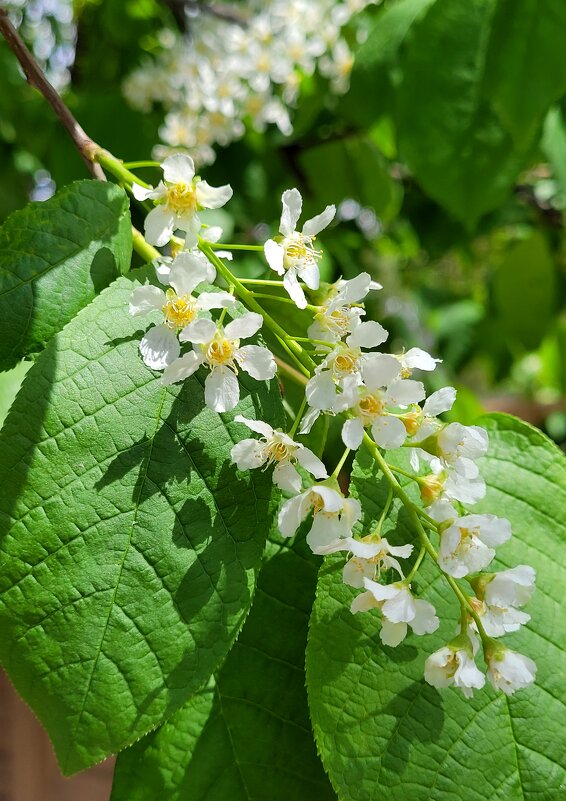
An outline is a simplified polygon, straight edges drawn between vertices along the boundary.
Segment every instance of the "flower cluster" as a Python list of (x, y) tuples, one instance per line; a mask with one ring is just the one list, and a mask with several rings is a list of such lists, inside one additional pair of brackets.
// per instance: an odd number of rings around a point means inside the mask
[(76, 39), (77, 34), (72, 0), (6, 0), (3, 5), (9, 13), (13, 23), (32, 50), (34, 55), (44, 70), (49, 80), (59, 91), (66, 88), (70, 80), (70, 69), (74, 62)]
[[(133, 106), (146, 111), (156, 103), (167, 111), (160, 133), (165, 146), (158, 149), (157, 155), (161, 157), (172, 150), (189, 149), (199, 164), (214, 162), (213, 144), (225, 145), (243, 135), (247, 123), (260, 132), (273, 123), (285, 136), (293, 132), (289, 110), (296, 102), (303, 77), (312, 75), (317, 70), (328, 79), (334, 92), (343, 93), (347, 89), (354, 56), (342, 31), (355, 14), (377, 0), (272, 0), (267, 3), (251, 0), (245, 5), (236, 4), (234, 14), (242, 16), (242, 24), (205, 12), (193, 12), (188, 20), (189, 33), (185, 35), (164, 31), (160, 37), (162, 49), (155, 61), (148, 60), (127, 79), (124, 86), (125, 96)], [(354, 37), (363, 38), (364, 29), (357, 23)]]
[[(439, 360), (417, 347), (397, 354), (380, 351), (389, 335), (377, 321), (365, 320), (364, 298), (379, 287), (366, 272), (330, 286), (320, 301), (319, 247), (315, 245), (316, 236), (334, 221), (335, 207), (329, 206), (297, 230), (303, 201), (297, 188), (283, 192), (279, 236), (264, 243), (265, 263), (279, 278), (259, 282), (286, 291), (296, 307), (312, 311), (308, 355), (297, 343), (302, 338), (284, 334), (283, 341), (305, 372), (305, 399), (290, 431), (276, 430), (266, 422), (236, 415), (235, 420), (258, 437), (245, 437), (232, 447), (231, 460), (240, 471), (273, 467), (273, 483), (289, 495), (280, 506), (277, 523), (283, 537), (293, 537), (304, 523), (308, 529), (306, 539), (314, 554), (346, 553), (342, 581), (357, 592), (351, 603), (351, 613), (377, 613), (381, 621), (379, 636), (385, 646), (396, 647), (411, 633), (421, 636), (435, 632), (441, 623), (431, 602), (414, 594), (411, 585), (425, 556), (432, 558), (461, 603), (460, 629), (455, 638), (425, 660), (425, 680), (437, 687), (457, 686), (467, 696), (487, 682), (475, 659), (482, 644), (488, 682), (508, 695), (534, 681), (536, 670), (533, 661), (500, 645), (499, 638), (528, 622), (530, 616), (522, 610), (534, 591), (535, 571), (525, 564), (497, 573), (487, 571), (499, 547), (511, 539), (510, 521), (491, 514), (469, 512), (467, 508), (485, 497), (486, 487), (477, 462), (488, 450), (488, 435), (482, 427), (443, 422), (439, 416), (453, 407), (456, 390), (447, 386), (427, 396), (420, 374), (434, 371)], [(283, 331), (212, 249), (222, 232), (209, 230), (200, 215), (204, 209), (221, 207), (233, 194), (229, 186), (214, 188), (196, 176), (192, 159), (179, 153), (163, 161), (164, 178), (156, 188), (133, 185), (132, 192), (140, 200), (152, 200), (155, 206), (146, 219), (146, 236), (152, 244), (165, 245), (178, 230), (186, 234), (184, 249), (173, 258), (156, 262), (157, 282), (135, 289), (130, 300), (131, 315), (151, 314), (153, 324), (141, 339), (140, 352), (148, 367), (162, 372), (162, 384), (176, 383), (205, 368), (205, 405), (219, 413), (236, 408), (240, 395), (238, 376), (241, 369), (258, 381), (272, 380), (278, 370), (272, 353), (260, 344), (240, 344), (267, 324), (281, 341)], [(366, 531), (360, 499), (345, 496), (336, 480), (345, 458), (364, 444), (390, 485), (389, 499), (378, 524)], [(320, 415), (339, 416), (345, 453), (331, 476), (317, 455), (294, 437), (307, 435)], [(415, 542), (399, 543), (382, 536), (383, 524), (395, 493), (415, 521)], [(416, 492), (408, 493), (397, 481), (395, 473), (406, 477)], [(388, 452), (402, 449), (411, 456), (387, 462)], [(230, 291), (211, 286), (216, 278), (216, 266)], [(416, 543), (420, 550), (408, 570), (402, 566), (413, 557)], [(239, 293), (249, 309), (244, 313), (235, 296)], [(465, 593), (456, 581), (463, 578), (471, 588)], [(272, 294), (273, 300), (290, 301)]]

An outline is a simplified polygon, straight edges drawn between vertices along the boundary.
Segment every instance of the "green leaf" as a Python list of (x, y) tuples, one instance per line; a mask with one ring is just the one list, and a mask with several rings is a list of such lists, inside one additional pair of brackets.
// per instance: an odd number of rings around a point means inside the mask
[(426, 193), (447, 209), (451, 215), (473, 228), (479, 217), (505, 200), (519, 171), (523, 166), (531, 141), (518, 148), (511, 135), (503, 128), (497, 115), (483, 93), (493, 14), (497, 0), (437, 0), (424, 17), (413, 24), (400, 60), (401, 80), (398, 89), (398, 110), (397, 119), (400, 151)]
[[(499, 320), (507, 340), (521, 344), (526, 350), (533, 350), (539, 345), (552, 322), (556, 295), (556, 272), (554, 262), (543, 234), (535, 230), (528, 238), (512, 245), (505, 254), (495, 274), (494, 283), (494, 300)], [(528, 305), (528, 313), (525, 313), (525, 300)]]
[(38, 351), (105, 287), (129, 268), (132, 246), (129, 202), (124, 191), (114, 184), (85, 180), (64, 187), (53, 198), (41, 203), (33, 203), (11, 215), (0, 229), (0, 370), (12, 368), (23, 356)]
[(563, 198), (566, 198), (566, 127), (563, 116), (559, 107), (556, 107), (550, 110), (545, 120), (541, 145), (544, 153), (552, 167), (554, 175), (557, 181)]
[(564, 31), (566, 27), (566, 4), (561, 0), (499, 0), (493, 22), (489, 56), (486, 68), (485, 91), (504, 126), (512, 135), (518, 146), (528, 145), (538, 134), (544, 115), (552, 103), (560, 99), (566, 91), (566, 72), (564, 68)]
[[(170, 389), (163, 388), (157, 375), (146, 368), (138, 355), (141, 323), (127, 313), (127, 304), (134, 282), (122, 277), (87, 307), (48, 345), (28, 374), (0, 435), (0, 517), (4, 533), (0, 548), (0, 658), (16, 687), (49, 731), (63, 772), (72, 774), (125, 747), (164, 721), (206, 682), (225, 657), (247, 614), (272, 517), (273, 484), (269, 473), (257, 470), (239, 475), (229, 461), (232, 444), (250, 433), (233, 419), (236, 412), (220, 416), (204, 407), (202, 373)], [(237, 412), (278, 424), (282, 405), (277, 382), (261, 382), (245, 381)]]
[(269, 557), (260, 574), (253, 607), (242, 631), (213, 685), (196, 695), (163, 726), (120, 755), (117, 762), (111, 801), (203, 801), (261, 801), (335, 801), (335, 796), (316, 753), (308, 712), (304, 672), (304, 658), (308, 621), (314, 596), (319, 559), (313, 556), (303, 541), (292, 547), (270, 544)]
[[(533, 619), (521, 632), (505, 637), (509, 646), (536, 659), (539, 668), (536, 685), (509, 698), (488, 688), (467, 700), (455, 689), (439, 692), (423, 680), (424, 657), (452, 637), (457, 623), (453, 600), (438, 571), (431, 566), (418, 581), (419, 593), (434, 603), (443, 624), (438, 632), (423, 638), (412, 635), (395, 650), (380, 645), (378, 617), (372, 613), (352, 615), (348, 607), (356, 592), (341, 583), (341, 559), (328, 559), (320, 574), (307, 651), (307, 681), (312, 718), (319, 751), (341, 801), (376, 801), (385, 797), (393, 801), (452, 801), (459, 797), (469, 801), (552, 801), (561, 797), (566, 779), (566, 756), (563, 733), (566, 632), (562, 623), (562, 590), (566, 581), (564, 562), (564, 519), (566, 508), (566, 458), (541, 432), (507, 415), (491, 415), (479, 420), (490, 432), (490, 451), (480, 464), (489, 487), (486, 499), (473, 510), (509, 517), (515, 537), (498, 551), (499, 567), (525, 563), (536, 567), (538, 589), (527, 609)], [(366, 455), (361, 453), (355, 469), (354, 488), (362, 501), (367, 525), (383, 506), (386, 489), (383, 479), (374, 475)], [(384, 529), (401, 542), (411, 540), (406, 517), (396, 506)]]
[(390, 109), (394, 101), (393, 89), (395, 68), (400, 50), (412, 25), (436, 0), (400, 0), (383, 8), (377, 16), (374, 26), (366, 41), (357, 49), (349, 90), (341, 102), (340, 109), (348, 119), (360, 126), (368, 126)]
[(365, 206), (372, 207), (380, 218), (390, 220), (398, 213), (402, 197), (401, 187), (391, 177), (389, 164), (374, 144), (368, 140), (360, 137), (350, 137), (315, 146), (306, 150), (301, 156), (301, 164), (319, 204), (339, 202), (347, 198), (353, 198)]

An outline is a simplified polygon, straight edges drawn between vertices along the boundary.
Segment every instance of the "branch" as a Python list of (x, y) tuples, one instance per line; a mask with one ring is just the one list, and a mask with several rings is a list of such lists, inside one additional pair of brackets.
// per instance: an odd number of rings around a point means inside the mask
[(222, 20), (236, 24), (245, 27), (248, 21), (245, 16), (225, 4), (217, 5), (197, 0), (168, 0), (168, 6), (179, 6), (190, 11), (199, 11)]
[(0, 8), (0, 32), (17, 58), (24, 72), (28, 83), (42, 94), (54, 111), (67, 131), (86, 164), (91, 175), (95, 178), (101, 180), (106, 180), (104, 173), (100, 165), (93, 161), (94, 154), (100, 149), (98, 145), (90, 139), (64, 103), (55, 89), (47, 79), (31, 53), (12, 24), (5, 9)]

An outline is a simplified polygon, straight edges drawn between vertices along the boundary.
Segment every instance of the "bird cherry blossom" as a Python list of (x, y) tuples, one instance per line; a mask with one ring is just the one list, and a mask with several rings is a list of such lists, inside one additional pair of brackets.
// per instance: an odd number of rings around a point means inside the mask
[(279, 530), (284, 537), (294, 536), (301, 523), (312, 513), (313, 517), (312, 525), (307, 535), (307, 542), (314, 553), (322, 554), (333, 552), (333, 545), (346, 542), (356, 548), (356, 541), (352, 539), (352, 528), (361, 516), (361, 506), (357, 499), (344, 497), (338, 490), (324, 484), (316, 484), (304, 492), (289, 499), (281, 507), (278, 518)]
[(205, 365), (210, 371), (205, 381), (205, 402), (208, 407), (217, 412), (231, 411), (237, 404), (241, 395), (237, 376), (239, 367), (256, 380), (269, 380), (274, 377), (277, 367), (270, 351), (265, 347), (254, 345), (240, 346), (240, 340), (248, 338), (257, 333), (263, 324), (263, 317), (250, 311), (223, 327), (210, 320), (205, 319), (195, 320), (180, 331), (179, 340), (193, 344), (193, 349), (168, 365), (162, 376), (162, 384), (169, 385), (190, 377), (201, 365)]
[(488, 514), (483, 515), (474, 514), (457, 518), (442, 531), (438, 559), (438, 564), (447, 574), (456, 578), (461, 578), (471, 573), (482, 570), (490, 563), (495, 555), (494, 548), (508, 541), (511, 536), (511, 526), (507, 519)]
[(344, 583), (356, 588), (364, 588), (364, 578), (380, 580), (382, 570), (394, 569), (402, 579), (404, 575), (398, 558), (407, 559), (413, 551), (413, 544), (408, 544), (397, 546), (391, 545), (386, 538), (370, 535), (361, 540), (361, 543), (374, 546), (375, 552), (370, 556), (363, 557), (352, 551), (353, 555), (344, 566), (343, 573), (343, 579)]
[(534, 683), (537, 669), (535, 663), (530, 658), (503, 646), (498, 643), (497, 646), (493, 645), (486, 655), (488, 666), (487, 677), (492, 686), (509, 696), (514, 694), (517, 690), (522, 689)]
[(363, 272), (354, 278), (349, 280), (340, 279), (331, 286), (324, 302), (315, 315), (313, 323), (308, 327), (308, 335), (311, 339), (335, 343), (352, 332), (361, 321), (361, 317), (365, 315), (365, 309), (358, 303), (365, 298), (369, 291), (382, 289), (382, 285), (372, 280), (368, 273)]
[(190, 156), (183, 154), (175, 154), (166, 158), (162, 163), (164, 179), (155, 187), (143, 187), (135, 182), (131, 188), (135, 198), (141, 201), (148, 199), (154, 200), (155, 206), (145, 219), (145, 234), (147, 241), (159, 247), (168, 244), (175, 230), (180, 230), (186, 232), (186, 248), (196, 247), (202, 224), (198, 212), (204, 209), (218, 209), (231, 199), (233, 193), (230, 186), (213, 187), (196, 176), (194, 162)]
[(322, 213), (306, 221), (300, 233), (295, 229), (302, 210), (302, 197), (297, 189), (285, 190), (282, 196), (283, 211), (281, 216), (279, 229), (281, 236), (277, 240), (271, 239), (266, 242), (264, 248), (265, 256), (270, 267), (279, 275), (283, 275), (283, 284), (291, 298), (299, 308), (305, 308), (307, 304), (304, 292), (299, 283), (299, 278), (312, 290), (318, 289), (320, 282), (318, 263), (323, 254), (313, 246), (318, 233), (328, 226), (335, 216), (336, 210), (334, 205), (328, 205)]
[(232, 447), (231, 456), (232, 462), (241, 470), (257, 469), (265, 465), (274, 464), (273, 482), (283, 490), (299, 493), (302, 487), (301, 477), (295, 466), (297, 463), (319, 480), (329, 478), (324, 464), (312, 451), (294, 440), (282, 431), (275, 430), (268, 424), (262, 421), (249, 419), (239, 415), (234, 419), (244, 424), (254, 432), (261, 434), (261, 439), (244, 439)]
[(474, 689), (481, 689), (485, 685), (486, 677), (475, 663), (472, 644), (466, 635), (462, 635), (452, 643), (436, 651), (425, 660), (424, 677), (429, 684), (437, 688), (445, 688), (451, 686), (457, 686), (466, 698), (472, 697)]

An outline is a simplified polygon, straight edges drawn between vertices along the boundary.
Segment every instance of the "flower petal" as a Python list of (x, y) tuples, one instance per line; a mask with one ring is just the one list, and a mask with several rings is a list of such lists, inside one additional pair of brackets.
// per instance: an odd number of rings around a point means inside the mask
[(135, 288), (131, 295), (129, 303), (129, 313), (133, 316), (141, 315), (157, 309), (161, 309), (166, 301), (165, 293), (157, 287), (150, 285)]
[(362, 364), (362, 374), (364, 382), (368, 389), (372, 392), (376, 390), (387, 386), (398, 377), (401, 371), (401, 366), (396, 358), (388, 354), (379, 354), (371, 354)]
[(180, 332), (179, 337), (180, 341), (185, 342), (191, 342), (195, 344), (205, 344), (209, 342), (214, 338), (217, 328), (216, 324), (212, 320), (202, 319), (198, 319), (189, 324)]
[(225, 205), (233, 197), (233, 191), (230, 185), (225, 185), (218, 187), (213, 187), (209, 185), (207, 181), (201, 180), (196, 185), (196, 196), (199, 207), (210, 209), (216, 209)]
[(198, 297), (198, 307), (202, 310), (209, 310), (229, 307), (234, 304), (236, 300), (233, 295), (225, 291), (218, 291), (216, 292), (201, 292)]
[(295, 455), (298, 462), (302, 467), (318, 479), (324, 479), (328, 478), (328, 474), (322, 461), (309, 449), (303, 446), (299, 446)]
[(174, 260), (170, 269), (169, 280), (169, 284), (174, 288), (177, 295), (191, 295), (194, 289), (201, 283), (207, 281), (208, 268), (204, 262), (189, 252), (183, 251)]
[(273, 472), (273, 482), (281, 489), (285, 491), (297, 493), (301, 491), (302, 485), (302, 481), (300, 475), (293, 465), (288, 462), (281, 462), (276, 465)]
[(251, 337), (259, 331), (263, 324), (263, 319), (262, 315), (254, 312), (249, 312), (230, 322), (225, 328), (225, 334), (228, 339), (232, 340), (245, 339)]
[(425, 371), (433, 371), (436, 369), (436, 365), (442, 361), (433, 357), (425, 351), (419, 348), (413, 347), (403, 355), (402, 360), (403, 364), (409, 369), (419, 369)]
[(284, 191), (282, 198), (282, 204), (283, 206), (279, 230), (283, 236), (288, 236), (296, 230), (297, 223), (302, 210), (302, 198), (300, 192), (295, 188)]
[(443, 387), (430, 395), (425, 402), (423, 408), (424, 415), (435, 416), (451, 409), (456, 399), (456, 389), (452, 387)]
[(273, 355), (267, 348), (255, 345), (248, 345), (239, 349), (235, 354), (235, 358), (239, 365), (253, 378), (257, 380), (271, 380), (275, 375), (277, 371), (277, 365), (274, 360)]
[(258, 440), (249, 438), (236, 443), (232, 448), (231, 453), (231, 459), (238, 469), (242, 471), (261, 467), (265, 462), (262, 445)]
[(251, 430), (267, 438), (273, 437), (274, 432), (273, 428), (268, 424), (260, 420), (255, 420), (247, 418), (241, 415), (236, 415), (234, 420), (245, 425)]
[(179, 183), (190, 184), (194, 178), (195, 172), (195, 166), (192, 158), (185, 154), (178, 153), (168, 157), (160, 164), (163, 170), (165, 182), (175, 184)]
[(150, 198), (155, 191), (154, 187), (150, 186), (146, 188), (134, 182), (132, 185), (131, 190), (134, 198), (140, 201), (144, 201)]
[(376, 443), (381, 447), (387, 449), (395, 449), (401, 447), (406, 439), (407, 433), (404, 424), (397, 418), (387, 415), (376, 418), (372, 425), (372, 435)]
[(306, 221), (301, 232), (307, 236), (315, 236), (329, 225), (335, 217), (336, 211), (336, 207), (333, 205), (328, 205), (322, 213)]
[(190, 351), (174, 361), (165, 369), (161, 381), (162, 385), (169, 385), (183, 380), (193, 375), (203, 362), (203, 357), (194, 351)]
[(175, 215), (163, 206), (157, 206), (151, 210), (145, 219), (144, 223), (145, 237), (148, 242), (159, 247), (166, 245), (170, 240), (173, 234), (175, 227)]
[(237, 378), (233, 371), (225, 367), (213, 368), (205, 380), (205, 402), (208, 407), (214, 411), (220, 413), (230, 411), (237, 405), (240, 395), (239, 386)]
[(270, 268), (274, 270), (278, 275), (283, 275), (285, 271), (284, 266), (284, 258), (285, 252), (283, 247), (273, 240), (272, 239), (265, 241), (264, 250), (265, 257)]
[(384, 398), (386, 403), (399, 407), (406, 407), (414, 403), (417, 403), (425, 398), (426, 394), (424, 386), (421, 382), (410, 379), (397, 379), (388, 386)]
[(345, 446), (353, 450), (359, 448), (362, 442), (364, 434), (364, 428), (362, 422), (358, 419), (350, 419), (345, 422), (342, 429), (342, 439)]
[(308, 505), (304, 505), (304, 495), (299, 495), (290, 499), (283, 504), (278, 515), (278, 525), (280, 533), (285, 537), (291, 537), (295, 534), (308, 512)]
[(284, 287), (293, 301), (299, 309), (304, 309), (307, 305), (307, 301), (303, 290), (299, 284), (295, 270), (291, 267), (285, 274), (283, 280)]
[(297, 273), (302, 281), (312, 290), (317, 290), (320, 285), (320, 279), (319, 266), (314, 262), (307, 262), (304, 266), (295, 268), (297, 269)]
[(149, 367), (155, 370), (163, 370), (175, 360), (180, 355), (180, 346), (176, 334), (166, 326), (161, 325), (150, 328), (143, 337), (139, 345), (139, 349), (145, 364)]
[(378, 346), (386, 341), (389, 335), (386, 329), (379, 323), (375, 321), (367, 321), (359, 324), (347, 338), (347, 344), (353, 348), (373, 348)]

